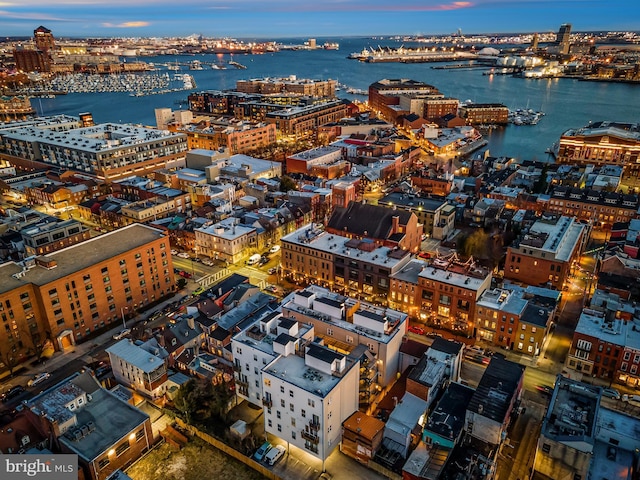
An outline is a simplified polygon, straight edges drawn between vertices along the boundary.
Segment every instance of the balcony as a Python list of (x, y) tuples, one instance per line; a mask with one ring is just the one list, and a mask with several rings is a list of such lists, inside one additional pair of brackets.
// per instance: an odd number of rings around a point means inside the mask
[(262, 401), (263, 406), (268, 407), (266, 408), (271, 408), (273, 403), (272, 399), (269, 397), (264, 397), (263, 396)]
[(234, 364), (233, 366), (233, 370), (236, 372), (241, 373), (242, 371), (242, 366), (238, 364)]
[(320, 426), (319, 422), (312, 420), (310, 420), (309, 423), (309, 429), (316, 432), (319, 430)]
[(319, 443), (319, 438), (317, 434), (310, 431), (304, 430), (302, 430), (301, 433), (302, 438), (310, 442), (315, 444)]

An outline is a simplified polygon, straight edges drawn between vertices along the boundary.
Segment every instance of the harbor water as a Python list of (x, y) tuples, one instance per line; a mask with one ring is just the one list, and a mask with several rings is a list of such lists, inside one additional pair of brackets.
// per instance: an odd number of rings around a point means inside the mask
[[(526, 79), (503, 75), (483, 75), (487, 68), (462, 68), (434, 69), (435, 63), (366, 63), (346, 58), (350, 54), (364, 49), (388, 46), (395, 48), (406, 42), (387, 39), (352, 38), (318, 39), (318, 44), (328, 41), (339, 43), (339, 50), (283, 50), (275, 53), (234, 55), (216, 55), (141, 57), (137, 59), (152, 63), (164, 73), (168, 66), (181, 65), (180, 70), (193, 76), (197, 88), (190, 91), (171, 91), (163, 94), (146, 96), (132, 96), (125, 92), (71, 93), (53, 98), (32, 99), (32, 104), (39, 114), (63, 114), (75, 115), (81, 112), (92, 112), (95, 122), (116, 122), (155, 125), (154, 108), (167, 107), (175, 110), (186, 108), (186, 98), (190, 92), (210, 90), (233, 89), (237, 80), (254, 78), (295, 76), (299, 78), (335, 79), (342, 85), (355, 89), (366, 90), (371, 83), (384, 78), (404, 78), (418, 80), (435, 86), (446, 96), (476, 103), (501, 103), (514, 110), (518, 108), (545, 112), (544, 117), (535, 125), (509, 125), (485, 133), (491, 154), (526, 159), (548, 160), (546, 152), (566, 129), (580, 127), (599, 120), (623, 122), (640, 122), (640, 85), (581, 81), (573, 79)], [(348, 94), (344, 86), (337, 95), (344, 98), (365, 100), (367, 96)], [(190, 70), (188, 65), (195, 60), (200, 60), (203, 70)], [(285, 44), (303, 44), (303, 39), (280, 40)], [(238, 63), (247, 69), (235, 68), (230, 61)]]

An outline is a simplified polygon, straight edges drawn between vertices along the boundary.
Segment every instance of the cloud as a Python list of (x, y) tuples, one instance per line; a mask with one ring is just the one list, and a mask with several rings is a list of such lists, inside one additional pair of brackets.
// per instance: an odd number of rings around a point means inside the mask
[(4, 19), (25, 20), (34, 20), (65, 22), (73, 22), (78, 20), (66, 18), (58, 17), (42, 13), (35, 13), (37, 12), (29, 13), (17, 13), (8, 11), (0, 10), (0, 17)]
[(129, 21), (127, 22), (118, 23), (116, 24), (107, 22), (103, 23), (102, 22), (102, 26), (110, 28), (134, 28), (145, 27), (151, 25), (151, 22), (141, 21)]

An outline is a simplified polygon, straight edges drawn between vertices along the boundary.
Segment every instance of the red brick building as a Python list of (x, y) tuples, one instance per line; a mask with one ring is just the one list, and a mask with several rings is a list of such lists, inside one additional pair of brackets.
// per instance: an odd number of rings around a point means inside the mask
[(577, 222), (574, 218), (550, 214), (544, 214), (530, 228), (528, 232), (522, 234), (507, 250), (504, 272), (504, 278), (529, 285), (538, 286), (545, 286), (561, 291), (574, 262), (583, 251), (586, 234), (585, 226)]

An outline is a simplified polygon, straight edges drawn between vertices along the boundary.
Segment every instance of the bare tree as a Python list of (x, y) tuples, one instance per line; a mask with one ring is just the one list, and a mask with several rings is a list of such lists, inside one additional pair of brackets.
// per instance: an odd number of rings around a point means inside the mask
[(0, 350), (0, 359), (3, 363), (5, 367), (9, 370), (10, 376), (13, 376), (14, 370), (18, 366), (19, 362), (18, 356), (13, 352), (9, 349), (3, 348), (5, 349)]
[(42, 338), (42, 335), (36, 330), (35, 332), (31, 332), (25, 329), (21, 329), (22, 337), (28, 339), (29, 347), (29, 352), (36, 356), (37, 360), (40, 361), (45, 348), (45, 343)]

